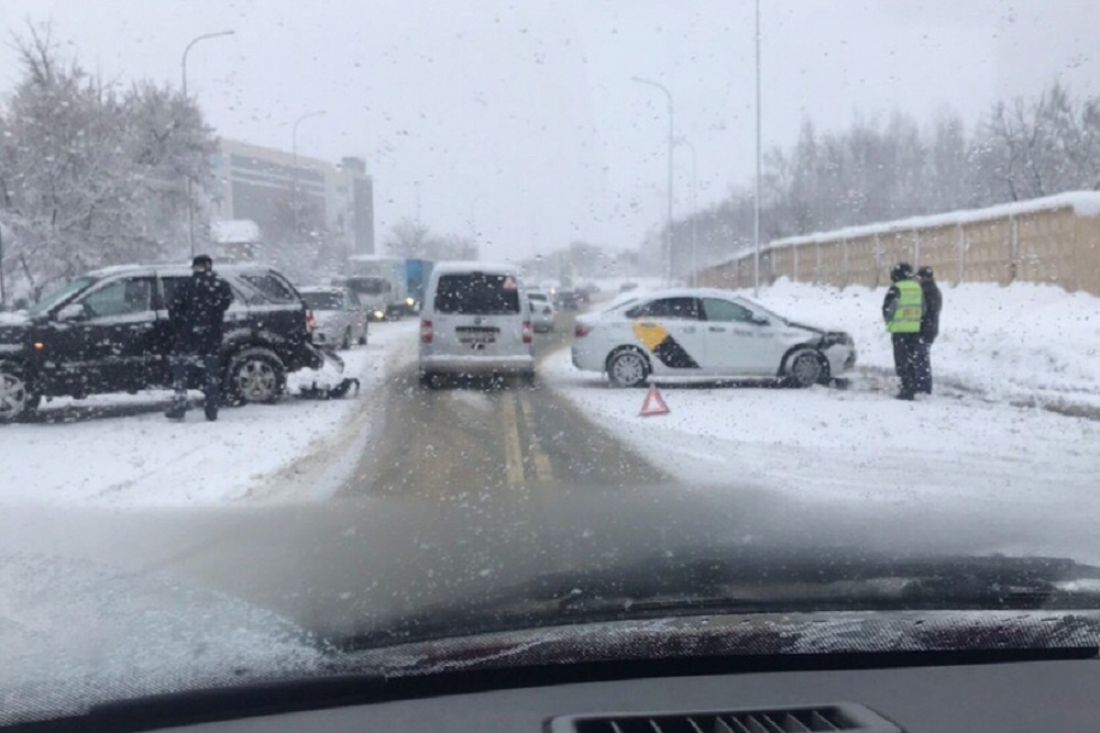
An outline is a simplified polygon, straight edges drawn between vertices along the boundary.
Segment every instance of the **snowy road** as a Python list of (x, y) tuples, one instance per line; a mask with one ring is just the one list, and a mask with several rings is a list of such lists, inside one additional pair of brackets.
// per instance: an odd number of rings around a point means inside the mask
[[(387, 365), (394, 359), (407, 361), (415, 356), (415, 322), (382, 323), (372, 327), (369, 345), (344, 352), (346, 375), (361, 379), (361, 393), (341, 400), (321, 401), (288, 398), (275, 405), (254, 405), (222, 410), (217, 423), (205, 423), (200, 409), (191, 411), (185, 423), (169, 422), (162, 416), (171, 394), (165, 390), (129, 395), (99, 395), (80, 401), (62, 398), (45, 403), (32, 423), (0, 426), (0, 459), (5, 467), (0, 486), (0, 505), (44, 504), (53, 506), (170, 507), (219, 506), (242, 500), (270, 497), (272, 485), (284, 490), (301, 457), (324, 453), (337, 440), (369, 431), (370, 421), (361, 408), (385, 381)], [(336, 488), (340, 480), (314, 472), (308, 498), (320, 498)], [(308, 371), (290, 375), (290, 387), (308, 382), (312, 377)], [(337, 461), (330, 464), (333, 471), (341, 468)]]

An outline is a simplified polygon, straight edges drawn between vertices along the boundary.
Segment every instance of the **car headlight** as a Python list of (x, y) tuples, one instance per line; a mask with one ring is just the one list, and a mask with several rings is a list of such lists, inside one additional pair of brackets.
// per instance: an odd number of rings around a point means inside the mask
[(415, 304), (415, 299), (411, 297), (407, 297), (405, 300), (406, 305), (412, 308)]
[(385, 315), (384, 311), (380, 310), (375, 310), (373, 313), (374, 317), (379, 320), (383, 319)]
[(834, 345), (853, 346), (854, 342), (851, 336), (844, 332), (828, 332), (822, 338), (822, 347), (827, 348)]

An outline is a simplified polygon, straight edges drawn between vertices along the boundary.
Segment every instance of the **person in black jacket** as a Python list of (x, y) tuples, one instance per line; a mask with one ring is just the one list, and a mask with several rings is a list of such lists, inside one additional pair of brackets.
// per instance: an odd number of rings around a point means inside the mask
[(917, 368), (917, 391), (928, 394), (932, 394), (932, 369), (930, 359), (930, 349), (938, 335), (940, 316), (943, 300), (941, 291), (935, 281), (933, 269), (929, 266), (921, 266), (917, 272), (917, 278), (921, 285), (926, 306), (925, 312), (922, 318), (920, 334), (923, 348), (920, 350)]
[(220, 360), (224, 315), (233, 300), (232, 288), (213, 271), (211, 257), (203, 255), (193, 258), (192, 277), (178, 285), (169, 304), (169, 318), (173, 340), (171, 354), (174, 395), (173, 405), (165, 415), (171, 419), (183, 419), (188, 407), (186, 393), (189, 374), (199, 367), (203, 372), (204, 411), (207, 420), (217, 420), (220, 382)]

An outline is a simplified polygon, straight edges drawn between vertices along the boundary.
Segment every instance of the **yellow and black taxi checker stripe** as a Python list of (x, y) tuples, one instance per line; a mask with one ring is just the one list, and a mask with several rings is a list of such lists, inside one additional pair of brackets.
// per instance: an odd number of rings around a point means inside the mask
[(699, 365), (693, 358), (672, 336), (667, 329), (656, 323), (641, 323), (635, 322), (633, 326), (634, 333), (646, 348), (664, 364), (670, 368), (699, 369)]

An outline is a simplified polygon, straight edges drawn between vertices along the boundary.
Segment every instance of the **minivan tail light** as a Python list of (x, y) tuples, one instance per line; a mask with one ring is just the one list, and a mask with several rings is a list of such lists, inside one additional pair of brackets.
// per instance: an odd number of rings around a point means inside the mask
[(575, 338), (582, 338), (588, 335), (592, 331), (592, 327), (581, 323), (575, 323), (575, 329), (574, 334)]
[(533, 342), (533, 329), (531, 321), (524, 321), (522, 325), (522, 343), (529, 344)]
[(422, 320), (420, 326), (420, 339), (421, 343), (430, 344), (433, 342), (433, 325), (431, 320)]
[(306, 310), (305, 321), (307, 330), (311, 332), (315, 330), (317, 323), (315, 315), (312, 310)]

